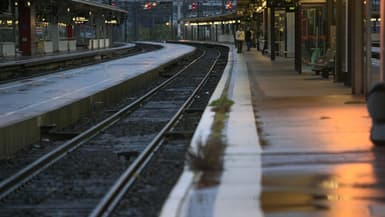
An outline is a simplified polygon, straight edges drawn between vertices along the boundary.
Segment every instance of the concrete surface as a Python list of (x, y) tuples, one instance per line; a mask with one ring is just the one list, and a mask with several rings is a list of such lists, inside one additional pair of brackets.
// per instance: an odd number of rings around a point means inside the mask
[(67, 126), (77, 120), (82, 116), (90, 112), (96, 105), (101, 103), (107, 105), (118, 97), (142, 85), (157, 75), (156, 69), (165, 65), (191, 52), (195, 49), (191, 46), (161, 43), (165, 47), (155, 51), (97, 64), (64, 71), (48, 75), (0, 85), (0, 158), (6, 157), (25, 146), (38, 141), (40, 134), (40, 126), (56, 124), (59, 128)]
[[(217, 217), (252, 216), (262, 216), (258, 198), (260, 197), (261, 187), (258, 183), (261, 183), (261, 150), (260, 146), (253, 114), (249, 84), (248, 73), (245, 62), (241, 55), (237, 55), (235, 51), (231, 48), (229, 62), (226, 68), (231, 70), (229, 75), (226, 70), (222, 79), (210, 101), (217, 99), (226, 90), (224, 83), (229, 82), (228, 96), (235, 102), (230, 111), (227, 126), (224, 133), (227, 145), (224, 156), (224, 167), (223, 171), (190, 171), (187, 166), (184, 172), (164, 206), (160, 216), (163, 217), (200, 217), (213, 216)], [(195, 147), (197, 143), (196, 138), (204, 138), (200, 140), (205, 141), (210, 132), (214, 114), (207, 107), (198, 126), (193, 138), (191, 145)]]
[[(225, 152), (224, 171), (201, 171), (193, 173), (187, 170), (173, 190), (178, 196), (166, 202), (161, 217), (210, 217), (217, 216), (314, 217), (385, 217), (385, 147), (375, 147), (369, 140), (371, 121), (368, 114), (364, 97), (351, 95), (350, 88), (329, 80), (324, 80), (312, 74), (297, 74), (294, 70), (293, 59), (278, 58), (273, 62), (253, 49), (235, 56), (229, 92), (235, 102), (227, 124), (226, 135), (229, 144)], [(250, 91), (247, 83), (245, 79), (250, 80)], [(247, 67), (248, 77), (243, 73)], [(251, 109), (251, 101), (254, 114)]]
[(251, 78), (254, 109), (263, 147), (262, 164), (263, 169), (261, 203), (265, 217), (276, 216), (294, 217), (308, 216), (349, 217), (384, 216), (385, 194), (385, 168), (384, 149), (380, 147), (374, 147), (369, 138), (371, 121), (368, 114), (364, 97), (350, 95), (350, 88), (329, 80), (323, 80), (312, 74), (299, 75), (295, 73), (292, 59), (278, 59), (274, 62), (254, 51), (244, 54)]

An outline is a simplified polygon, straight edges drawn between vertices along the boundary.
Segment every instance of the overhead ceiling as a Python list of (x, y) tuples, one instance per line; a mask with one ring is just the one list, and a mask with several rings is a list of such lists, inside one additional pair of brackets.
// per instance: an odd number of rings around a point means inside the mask
[(125, 14), (129, 13), (125, 10), (112, 6), (106, 4), (102, 4), (97, 2), (93, 2), (82, 0), (70, 0), (70, 2), (75, 3), (77, 3), (77, 5), (81, 5), (85, 8), (98, 8), (98, 9), (107, 11), (112, 12), (116, 12), (124, 14)]
[(250, 3), (255, 1), (253, 0), (237, 0), (237, 9), (241, 10), (245, 10), (248, 9)]
[(201, 17), (182, 19), (186, 22), (201, 22), (214, 21), (218, 21), (223, 20), (221, 21), (230, 20), (236, 19), (243, 16), (247, 14), (247, 11), (251, 8), (249, 8), (251, 3), (255, 3), (256, 0), (236, 0), (236, 11), (232, 13), (224, 14), (217, 16)]

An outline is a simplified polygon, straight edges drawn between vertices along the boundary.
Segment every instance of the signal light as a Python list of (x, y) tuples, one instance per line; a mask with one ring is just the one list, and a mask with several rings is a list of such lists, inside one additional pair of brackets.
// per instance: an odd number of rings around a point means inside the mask
[(198, 5), (196, 4), (198, 3), (194, 2), (191, 4), (191, 10), (196, 10)]
[(145, 3), (144, 5), (144, 9), (147, 10), (151, 9), (151, 3)]
[(225, 6), (225, 9), (228, 10), (232, 9), (233, 5), (232, 1), (228, 1)]
[(148, 3), (144, 3), (143, 9), (146, 10), (150, 10), (150, 9), (155, 7), (159, 4), (155, 2), (146, 2)]
[(152, 8), (157, 6), (157, 3), (155, 2), (148, 2), (144, 4), (144, 10), (150, 10)]

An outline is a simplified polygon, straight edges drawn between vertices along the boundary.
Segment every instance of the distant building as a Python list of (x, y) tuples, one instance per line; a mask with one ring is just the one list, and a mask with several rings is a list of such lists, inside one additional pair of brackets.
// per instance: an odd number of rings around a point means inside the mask
[(114, 30), (123, 20), (127, 12), (114, 6), (97, 1), (73, 0), (0, 0), (0, 56), (30, 55), (63, 51), (70, 51), (78, 49), (96, 49), (111, 46), (113, 42), (117, 40), (112, 34)]

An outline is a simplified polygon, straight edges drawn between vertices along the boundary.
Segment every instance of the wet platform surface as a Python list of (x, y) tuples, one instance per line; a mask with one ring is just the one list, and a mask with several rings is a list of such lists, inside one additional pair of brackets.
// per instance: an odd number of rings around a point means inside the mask
[(154, 69), (166, 63), (193, 51), (194, 48), (189, 46), (163, 43), (158, 43), (164, 46), (162, 49), (150, 52), (97, 64), (59, 72), (55, 73), (0, 85), (0, 127), (15, 122), (44, 113), (88, 96), (132, 78), (138, 75)]
[(352, 96), (349, 88), (329, 80), (320, 80), (318, 76), (310, 74), (298, 75), (294, 72), (292, 61), (285, 59), (281, 59), (273, 63), (256, 53), (246, 53), (245, 55), (253, 85), (253, 102), (263, 150), (262, 159), (262, 180), (261, 207), (265, 216), (291, 216), (295, 217), (308, 216), (326, 216), (334, 217), (351, 216), (355, 217), (376, 216), (385, 216), (385, 149), (381, 147), (374, 147), (369, 139), (369, 135), (371, 123), (363, 96)]
[[(278, 58), (273, 62), (253, 49), (249, 52), (244, 52), (235, 56), (229, 93), (235, 102), (229, 115), (226, 132), (226, 138), (228, 142), (224, 156), (224, 171), (186, 171), (174, 189), (160, 216), (177, 217), (247, 217), (251, 216), (280, 217), (385, 217), (385, 147), (374, 147), (369, 138), (371, 123), (363, 96), (352, 96), (350, 87), (346, 87), (341, 83), (336, 83), (312, 74), (299, 74), (294, 71), (294, 59)], [(203, 122), (207, 123), (210, 116), (203, 115)], [(199, 125), (197, 132), (205, 128)], [(245, 79), (249, 81), (249, 85), (243, 83)], [(254, 129), (257, 133), (253, 134), (249, 129)]]

